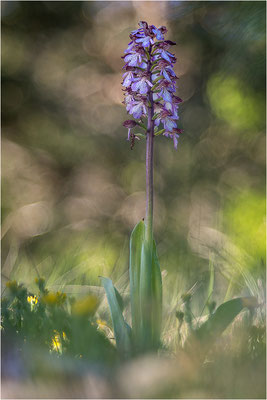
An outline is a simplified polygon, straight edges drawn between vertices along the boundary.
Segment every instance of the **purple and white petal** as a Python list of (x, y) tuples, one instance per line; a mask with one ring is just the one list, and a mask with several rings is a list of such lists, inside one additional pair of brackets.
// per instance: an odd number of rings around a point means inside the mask
[(161, 97), (167, 102), (172, 102), (172, 98), (171, 93), (168, 93), (170, 92), (166, 89), (168, 88), (163, 88), (160, 93)]
[(123, 75), (124, 79), (122, 85), (125, 87), (129, 87), (131, 84), (133, 80), (134, 79), (133, 74), (130, 70), (129, 72), (127, 72), (124, 74)]

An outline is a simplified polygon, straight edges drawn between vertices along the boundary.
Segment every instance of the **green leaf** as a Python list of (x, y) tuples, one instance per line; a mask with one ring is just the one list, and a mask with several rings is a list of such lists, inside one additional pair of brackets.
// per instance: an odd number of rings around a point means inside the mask
[(145, 239), (145, 223), (142, 221), (136, 225), (131, 235), (130, 242), (130, 279), (131, 301), (132, 318), (133, 340), (137, 351), (148, 350), (154, 348), (158, 348), (160, 339), (162, 312), (162, 286), (161, 273), (156, 248), (155, 242), (153, 242), (153, 250)]
[(156, 245), (155, 240), (153, 244), (152, 267), (152, 295), (153, 299), (152, 316), (152, 337), (153, 347), (158, 348), (160, 341), (161, 328), (162, 316), (162, 280), (160, 267), (157, 254)]
[(200, 327), (194, 331), (187, 341), (186, 346), (187, 348), (196, 349), (196, 344), (201, 343), (201, 350), (205, 351), (209, 349), (214, 340), (221, 335), (224, 330), (232, 323), (235, 318), (245, 307), (252, 308), (257, 306), (257, 299), (254, 297), (245, 297), (243, 298), (236, 298), (226, 302), (220, 305), (214, 313), (209, 317), (207, 321), (203, 323)]
[[(155, 70), (154, 69), (157, 65), (158, 61), (157, 60), (153, 62), (151, 67), (151, 71)], [(152, 53), (153, 55), (153, 52)]]
[(166, 129), (162, 129), (154, 133), (154, 136), (158, 136), (166, 131), (164, 130)]
[(208, 312), (209, 311), (208, 304), (209, 306), (212, 297), (214, 286), (214, 276), (215, 278), (214, 266), (213, 261), (210, 256), (209, 263), (209, 283), (207, 292), (207, 296), (206, 300), (204, 304), (203, 310), (203, 312), (206, 308)]
[(141, 133), (135, 133), (134, 135), (140, 138), (146, 138), (146, 135), (145, 135)]
[(122, 297), (119, 292), (116, 288), (117, 287), (113, 286), (115, 291), (116, 298), (121, 311), (122, 313), (124, 309), (124, 303)]
[(131, 233), (130, 242), (130, 259), (129, 263), (130, 283), (131, 308), (132, 318), (132, 328), (133, 332), (134, 340), (138, 341), (141, 333), (140, 330), (141, 310), (140, 295), (140, 280), (141, 260), (141, 256), (143, 241), (144, 240), (145, 226), (144, 221), (140, 221), (135, 227)]
[(155, 90), (159, 85), (158, 81), (157, 83), (155, 83), (151, 89), (151, 91), (154, 91), (156, 93), (161, 91), (159, 90), (160, 91), (155, 91)]
[(142, 245), (141, 255), (140, 276), (140, 291), (141, 313), (141, 331), (142, 329), (141, 338), (141, 347), (144, 349), (149, 349), (152, 345), (152, 309), (153, 305), (152, 290), (152, 251), (151, 247), (148, 242), (144, 238)]
[(156, 118), (161, 114), (159, 113), (155, 113), (152, 118), (152, 120), (158, 119)]
[(154, 100), (154, 103), (157, 103), (163, 100), (163, 98), (161, 97), (159, 98)]
[[(165, 76), (160, 75), (160, 76), (155, 79), (154, 78), (153, 84), (154, 84), (160, 80), (165, 78), (163, 77)], [(154, 71), (154, 73), (155, 73), (155, 72)]]
[(106, 293), (111, 315), (114, 333), (116, 341), (117, 348), (121, 355), (125, 357), (129, 356), (131, 349), (131, 342), (129, 328), (126, 323), (123, 316), (122, 311), (123, 305), (122, 298), (110, 279), (104, 277), (100, 277)]
[(147, 128), (143, 123), (139, 122), (137, 122), (137, 126), (138, 125), (144, 129), (146, 132)]
[(235, 284), (235, 279), (234, 274), (230, 279), (227, 289), (224, 300), (224, 302), (228, 301), (232, 296), (234, 292)]
[(214, 266), (213, 261), (211, 258), (209, 264), (210, 273), (210, 277), (207, 296), (207, 301), (209, 301), (213, 293), (214, 283)]

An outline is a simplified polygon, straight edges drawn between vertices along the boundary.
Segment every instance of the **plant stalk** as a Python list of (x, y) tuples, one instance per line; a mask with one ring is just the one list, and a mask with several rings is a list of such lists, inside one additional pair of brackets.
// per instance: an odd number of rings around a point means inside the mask
[[(146, 212), (145, 223), (146, 227), (145, 234), (145, 238), (150, 248), (152, 249), (153, 243), (153, 161), (154, 139), (154, 122), (153, 118), (154, 114), (154, 109), (153, 94), (150, 88), (149, 91), (149, 100), (152, 107), (148, 107), (148, 122), (147, 126), (146, 149)], [(152, 80), (151, 75), (151, 63), (152, 62), (148, 61), (148, 66), (147, 70), (150, 75), (150, 83)], [(148, 53), (151, 54), (151, 47)]]

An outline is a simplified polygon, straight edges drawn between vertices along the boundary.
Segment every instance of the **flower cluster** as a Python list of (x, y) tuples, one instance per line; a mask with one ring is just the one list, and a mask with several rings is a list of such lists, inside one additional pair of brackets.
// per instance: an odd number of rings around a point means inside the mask
[[(122, 84), (124, 88), (125, 95), (124, 102), (127, 112), (133, 116), (137, 121), (131, 120), (125, 121), (123, 125), (128, 128), (128, 138), (131, 142), (131, 148), (136, 137), (131, 131), (137, 124), (145, 129), (143, 122), (143, 118), (151, 117), (154, 122), (155, 130), (155, 135), (162, 134), (173, 139), (175, 148), (177, 148), (179, 134), (183, 131), (177, 128), (178, 112), (178, 104), (183, 101), (179, 97), (175, 95), (177, 77), (173, 69), (176, 58), (169, 50), (175, 43), (169, 40), (164, 40), (164, 35), (167, 31), (166, 27), (162, 26), (157, 28), (153, 25), (149, 26), (144, 20), (139, 23), (140, 28), (131, 32), (130, 37), (131, 41), (128, 46), (123, 57), (125, 64), (123, 68), (125, 71)], [(164, 128), (159, 129), (160, 123)], [(149, 109), (153, 112), (149, 114)]]

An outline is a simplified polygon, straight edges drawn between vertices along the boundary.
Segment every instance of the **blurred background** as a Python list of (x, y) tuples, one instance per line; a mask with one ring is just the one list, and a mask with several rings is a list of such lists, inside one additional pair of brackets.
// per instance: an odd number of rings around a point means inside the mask
[(87, 291), (87, 287), (100, 285), (98, 275), (112, 277), (116, 283), (127, 276), (129, 234), (145, 213), (145, 141), (137, 142), (132, 152), (122, 123), (128, 117), (122, 102), (122, 55), (129, 41), (129, 34), (141, 19), (157, 26), (166, 25), (168, 29), (166, 38), (175, 41), (176, 73), (179, 78), (177, 95), (182, 98), (179, 126), (184, 130), (176, 152), (171, 141), (164, 137), (157, 137), (155, 149), (155, 235), (164, 281), (165, 310), (174, 311), (179, 295), (193, 287), (197, 294), (193, 299), (196, 310), (201, 309), (207, 288), (211, 262), (215, 269), (215, 300), (219, 302), (236, 295), (257, 295), (264, 293), (265, 257), (265, 2), (192, 2), (188, 1), (152, 2), (106, 2), (2, 1), (2, 287), (4, 292), (7, 279), (15, 279), (33, 289), (35, 276), (44, 277), (50, 289), (60, 289), (78, 296)]
[[(122, 56), (129, 40), (128, 36), (140, 19), (157, 26), (166, 24), (169, 30), (166, 37), (176, 42), (175, 53), (178, 59), (175, 69), (179, 79), (177, 93), (184, 101), (180, 107), (180, 127), (184, 130), (176, 153), (171, 141), (164, 137), (157, 138), (155, 149), (155, 235), (162, 269), (178, 277), (187, 290), (197, 281), (203, 284), (208, 277), (208, 264), (212, 256), (218, 275), (216, 283), (218, 296), (226, 290), (230, 278), (236, 291), (241, 291), (243, 282), (239, 277), (241, 268), (249, 269), (257, 277), (264, 274), (265, 246), (265, 3), (261, 2), (47, 2), (11, 2), (2, 1), (2, 283), (7, 278), (15, 278), (31, 285), (37, 272), (51, 284), (98, 284), (98, 275), (119, 275), (128, 268), (128, 241), (131, 230), (145, 214), (145, 141), (138, 142), (132, 152), (126, 139), (127, 133), (121, 122), (128, 118), (122, 102)], [(62, 281), (62, 274), (76, 267), (76, 272)]]

